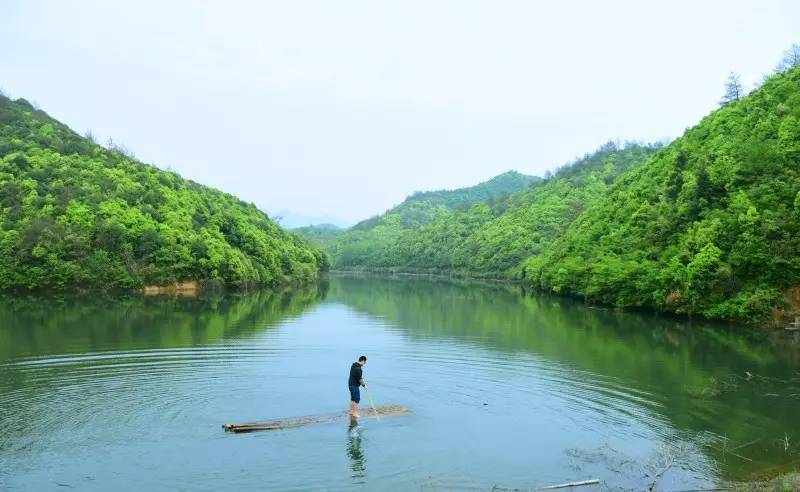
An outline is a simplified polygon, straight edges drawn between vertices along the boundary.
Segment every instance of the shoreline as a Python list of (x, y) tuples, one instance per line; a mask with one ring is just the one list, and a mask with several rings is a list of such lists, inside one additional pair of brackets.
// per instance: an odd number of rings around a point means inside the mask
[(800, 471), (793, 471), (779, 474), (774, 477), (744, 482), (736, 482), (727, 484), (729, 490), (736, 492), (787, 492), (800, 490)]
[(313, 278), (301, 279), (287, 279), (275, 284), (258, 284), (226, 285), (217, 280), (209, 279), (186, 279), (164, 284), (151, 284), (129, 289), (90, 289), (77, 287), (70, 289), (53, 289), (45, 288), (28, 290), (12, 289), (0, 289), (0, 296), (20, 297), (37, 296), (46, 297), (99, 295), (109, 297), (143, 296), (148, 297), (166, 296), (188, 298), (196, 298), (208, 295), (219, 295), (266, 290), (281, 290), (289, 288), (299, 288), (324, 282), (328, 276), (352, 277), (401, 278), (412, 278), (492, 285), (500, 285), (519, 288), (526, 293), (534, 293), (577, 301), (590, 309), (604, 309), (664, 316), (691, 322), (696, 321), (729, 326), (764, 333), (799, 333), (791, 328), (793, 324), (787, 320), (780, 323), (773, 321), (759, 325), (749, 324), (741, 321), (707, 317), (662, 310), (647, 306), (617, 306), (589, 300), (580, 296), (551, 292), (537, 288), (524, 280), (494, 275), (480, 276), (456, 272), (428, 272), (388, 269), (332, 269), (318, 272)]
[(313, 278), (296, 278), (286, 277), (279, 282), (270, 284), (260, 284), (248, 282), (237, 285), (227, 285), (217, 279), (184, 279), (162, 284), (147, 284), (131, 288), (95, 289), (76, 286), (62, 289), (45, 287), (34, 289), (6, 289), (0, 288), (0, 296), (18, 297), (39, 296), (43, 297), (64, 296), (72, 296), (79, 297), (91, 295), (98, 295), (112, 297), (122, 297), (134, 295), (153, 296), (197, 297), (210, 294), (252, 292), (258, 290), (278, 290), (296, 287), (302, 287), (318, 283), (326, 278), (328, 271), (318, 271)]
[(787, 321), (779, 323), (774, 321), (759, 325), (748, 324), (740, 321), (717, 318), (710, 318), (695, 314), (694, 315), (661, 310), (646, 306), (618, 306), (590, 301), (580, 296), (551, 292), (540, 289), (521, 279), (497, 276), (476, 276), (468, 274), (435, 272), (427, 272), (388, 269), (331, 269), (326, 273), (343, 276), (366, 277), (370, 276), (391, 278), (396, 277), (424, 278), (442, 280), (458, 280), (468, 282), (517, 286), (527, 292), (532, 292), (579, 301), (589, 308), (598, 308), (631, 312), (648, 313), (690, 321), (698, 321), (710, 323), (730, 325), (740, 328), (765, 333), (790, 332), (791, 323)]

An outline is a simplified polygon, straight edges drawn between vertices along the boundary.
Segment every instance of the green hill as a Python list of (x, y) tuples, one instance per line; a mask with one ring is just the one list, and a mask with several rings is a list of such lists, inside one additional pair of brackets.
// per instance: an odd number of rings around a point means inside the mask
[(294, 233), (306, 239), (311, 243), (320, 247), (325, 247), (330, 246), (331, 242), (345, 232), (345, 229), (333, 224), (318, 224), (290, 229), (290, 232)]
[(105, 149), (84, 138), (22, 99), (14, 101), (0, 95), (0, 289), (51, 289), (55, 290), (136, 288), (149, 284), (162, 284), (182, 280), (211, 280), (232, 286), (281, 284), (312, 279), (328, 265), (326, 255), (297, 236), (284, 231), (254, 206), (229, 195), (142, 163), (118, 151)]
[(669, 311), (760, 324), (783, 317), (787, 311), (797, 310), (800, 299), (800, 67), (772, 76), (756, 91), (740, 100), (730, 102), (707, 117), (653, 157), (646, 165), (621, 177), (602, 198), (587, 209), (549, 249), (525, 262), (525, 276), (537, 287), (619, 306), (644, 306)]
[(514, 171), (509, 171), (477, 185), (461, 189), (418, 192), (410, 196), (400, 204), (390, 209), (384, 214), (363, 221), (342, 233), (323, 242), (331, 254), (335, 265), (339, 268), (345, 268), (382, 265), (386, 257), (386, 251), (397, 239), (419, 227), (479, 202), (496, 200), (539, 182), (541, 178), (524, 175)]
[(453, 212), (398, 238), (387, 250), (380, 263), (365, 266), (429, 272), (458, 272), (474, 276), (511, 277), (522, 260), (539, 253), (564, 231), (567, 226), (591, 203), (600, 197), (620, 174), (644, 163), (656, 150), (657, 146), (630, 144), (620, 147), (612, 143), (608, 143), (596, 151), (559, 170), (554, 176), (500, 200), (479, 203), (467, 209)]
[(742, 98), (729, 101), (667, 147), (633, 144), (619, 148), (612, 143), (560, 170), (554, 176), (508, 196), (478, 202), (466, 208), (440, 210), (416, 227), (405, 227), (405, 217), (391, 212), (340, 235), (331, 245), (336, 268), (417, 272), (444, 272), (475, 276), (524, 279), (536, 288), (618, 306), (640, 307), (759, 325), (800, 314), (800, 68), (790, 68), (769, 78), (761, 88)]
[(377, 226), (392, 221), (395, 217), (404, 228), (414, 228), (430, 222), (439, 216), (454, 210), (461, 209), (480, 202), (504, 196), (527, 187), (541, 179), (535, 176), (529, 176), (513, 171), (508, 171), (489, 180), (470, 187), (451, 190), (442, 190), (423, 192), (417, 192), (408, 197), (400, 204), (388, 210), (385, 214), (368, 219), (353, 226), (352, 230), (368, 230)]

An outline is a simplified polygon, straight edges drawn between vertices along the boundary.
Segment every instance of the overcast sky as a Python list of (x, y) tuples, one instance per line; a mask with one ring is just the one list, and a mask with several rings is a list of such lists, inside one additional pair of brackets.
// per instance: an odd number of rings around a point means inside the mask
[(351, 222), (382, 212), (415, 190), (465, 187), (510, 169), (539, 175), (612, 139), (656, 140), (676, 137), (715, 107), (728, 72), (735, 69), (749, 86), (773, 68), (786, 48), (800, 40), (800, 2), (794, 1), (465, 1), (326, 1), (238, 2), (1, 0), (0, 11), (0, 87), (12, 97), (24, 97), (81, 133), (89, 129), (104, 142), (111, 135), (143, 160), (232, 193), (271, 212), (287, 209), (310, 216), (334, 216)]

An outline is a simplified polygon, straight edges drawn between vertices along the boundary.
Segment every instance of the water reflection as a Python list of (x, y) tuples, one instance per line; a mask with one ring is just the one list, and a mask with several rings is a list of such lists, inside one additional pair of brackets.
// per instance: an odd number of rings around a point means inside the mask
[(165, 297), (149, 298), (139, 296), (111, 299), (80, 298), (76, 299), (0, 298), (0, 428), (9, 430), (0, 434), (0, 448), (10, 451), (46, 447), (46, 438), (100, 418), (119, 423), (137, 422), (152, 429), (153, 423), (164, 426), (181, 419), (188, 406), (202, 407), (213, 404), (224, 388), (215, 388), (228, 375), (234, 380), (245, 377), (270, 350), (231, 348), (228, 344), (261, 333), (306, 311), (325, 297), (326, 285), (318, 287), (281, 291), (265, 291), (194, 299)]
[[(81, 489), (106, 490), (113, 483), (139, 485), (143, 468), (154, 478), (143, 489), (352, 489), (353, 483), (368, 484), (371, 490), (413, 490), (429, 479), (442, 489), (478, 484), (487, 491), (495, 482), (530, 487), (533, 476), (547, 484), (568, 481), (577, 475), (602, 477), (610, 486), (641, 490), (654, 478), (641, 478), (644, 468), (656, 473), (670, 465), (659, 486), (670, 491), (711, 486), (709, 477), (739, 478), (764, 469), (791, 466), (800, 454), (800, 431), (794, 423), (800, 410), (800, 350), (778, 337), (650, 315), (591, 308), (570, 300), (527, 294), (514, 287), (400, 279), (332, 278), (328, 287), (194, 299), (0, 299), (0, 428), (8, 430), (0, 434), (0, 483), (33, 490), (53, 488), (52, 477)], [(351, 421), (344, 442), (338, 425), (247, 436), (224, 435), (219, 429), (220, 422), (270, 419), (344, 410), (342, 364), (350, 362), (355, 347), (374, 357), (369, 376), (376, 384), (376, 403), (407, 404), (415, 413), (368, 429)], [(367, 474), (366, 441), (382, 444), (371, 447)], [(183, 458), (177, 467), (170, 458), (178, 453)]]
[[(715, 324), (602, 308), (590, 308), (573, 300), (526, 293), (515, 287), (400, 278), (386, 279), (343, 277), (334, 280), (327, 300), (340, 302), (362, 313), (391, 323), (398, 333), (422, 344), (440, 340), (446, 345), (430, 359), (454, 379), (471, 379), (475, 371), (507, 370), (509, 375), (535, 370), (550, 398), (557, 398), (567, 414), (587, 408), (594, 412), (594, 419), (615, 428), (625, 425), (619, 414), (644, 422), (660, 432), (677, 433), (680, 440), (692, 435), (695, 443), (722, 468), (724, 477), (744, 477), (768, 467), (791, 467), (799, 461), (800, 449), (787, 450), (779, 444), (785, 435), (800, 441), (800, 432), (793, 423), (800, 409), (797, 389), (800, 385), (800, 348), (783, 334), (767, 334)], [(497, 353), (484, 369), (476, 359), (464, 366), (456, 346), (466, 344)], [(756, 440), (766, 444), (750, 447), (744, 460), (733, 456), (727, 450)], [(535, 356), (536, 365), (511, 367), (518, 353)], [(498, 395), (529, 391), (524, 387), (506, 387), (500, 381)], [(468, 383), (461, 393), (470, 399)]]
[(366, 460), (363, 448), (363, 438), (360, 427), (356, 418), (351, 417), (350, 420), (347, 433), (347, 444), (346, 448), (348, 457), (350, 462), (351, 477), (356, 480), (356, 483), (362, 483), (366, 475)]
[(132, 349), (166, 347), (172, 348), (204, 345), (227, 338), (245, 337), (301, 314), (325, 298), (329, 285), (326, 281), (316, 286), (299, 289), (267, 290), (246, 293), (193, 298), (131, 296), (127, 298), (74, 298), (0, 297), (0, 361), (29, 356), (40, 357), (47, 354), (83, 353), (119, 348)]

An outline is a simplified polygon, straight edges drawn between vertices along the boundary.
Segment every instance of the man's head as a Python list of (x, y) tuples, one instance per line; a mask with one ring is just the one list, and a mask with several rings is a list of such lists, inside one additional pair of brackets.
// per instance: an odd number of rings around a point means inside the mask
[(366, 356), (362, 355), (361, 355), (358, 360), (358, 363), (362, 366), (364, 366), (366, 364), (367, 360)]

